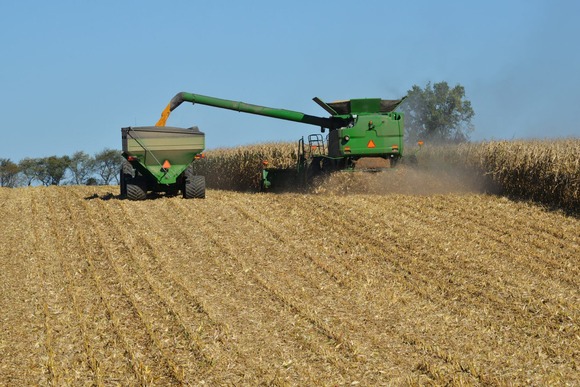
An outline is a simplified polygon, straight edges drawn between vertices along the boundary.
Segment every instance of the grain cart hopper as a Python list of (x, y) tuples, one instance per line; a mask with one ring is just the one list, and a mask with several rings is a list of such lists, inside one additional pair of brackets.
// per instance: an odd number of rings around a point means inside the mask
[(403, 100), (384, 100), (377, 98), (356, 99), (327, 103), (317, 98), (312, 99), (330, 115), (329, 117), (318, 117), (295, 111), (267, 107), (189, 93), (181, 92), (174, 96), (163, 112), (157, 125), (163, 126), (172, 111), (183, 102), (189, 102), (242, 112), (313, 125), (320, 127), (322, 132), (328, 129), (329, 133), (326, 142), (321, 134), (309, 135), (307, 141), (300, 139), (299, 145), (296, 170), (264, 168), (261, 180), (261, 188), (266, 189), (276, 186), (277, 182), (292, 180), (298, 185), (308, 184), (312, 177), (325, 172), (360, 169), (365, 159), (375, 159), (380, 167), (394, 166), (404, 153), (403, 144), (404, 125), (403, 114), (394, 111)]
[(142, 200), (146, 198), (147, 192), (165, 192), (169, 194), (177, 194), (180, 190), (185, 198), (205, 198), (205, 177), (193, 175), (191, 164), (196, 158), (200, 157), (205, 145), (204, 133), (196, 127), (186, 129), (173, 127), (154, 127), (132, 127), (122, 128), (122, 146), (124, 158), (120, 178), (121, 195), (133, 200)]

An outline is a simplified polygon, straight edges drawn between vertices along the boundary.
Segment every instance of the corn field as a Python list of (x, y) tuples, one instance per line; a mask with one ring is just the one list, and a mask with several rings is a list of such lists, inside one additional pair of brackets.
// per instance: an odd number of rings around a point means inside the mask
[(297, 147), (295, 143), (268, 143), (241, 147), (217, 149), (206, 152), (204, 158), (197, 161), (193, 164), (195, 173), (206, 177), (206, 183), (208, 187), (218, 189), (226, 189), (238, 191), (255, 191), (259, 189), (259, 181), (264, 161), (268, 161), (270, 167), (281, 168), (295, 168), (297, 161)]
[[(435, 192), (446, 192), (440, 185), (444, 184), (453, 191), (459, 186), (470, 186), (480, 192), (493, 192), (536, 201), (558, 208), (577, 212), (580, 207), (580, 139), (559, 140), (495, 141), (454, 145), (425, 145), (422, 150), (409, 149), (408, 153), (416, 153), (420, 164), (415, 171), (405, 167), (388, 177), (334, 176), (313, 189), (317, 192), (325, 190), (378, 193), (396, 192), (409, 194), (431, 192), (430, 187), (438, 186)], [(254, 191), (258, 189), (262, 161), (267, 160), (272, 168), (295, 168), (297, 160), (297, 143), (271, 143), (235, 148), (228, 148), (208, 151), (205, 159), (195, 163), (196, 173), (205, 175), (209, 188), (228, 189), (239, 191)], [(407, 187), (402, 192), (400, 187)]]
[(454, 146), (436, 146), (431, 148), (427, 147), (418, 154), (419, 158), (423, 165), (451, 165), (470, 170), (491, 181), (502, 193), (520, 198), (533, 200), (557, 207), (571, 210), (577, 212), (580, 208), (580, 139), (564, 139), (558, 140), (499, 141), (465, 144)]

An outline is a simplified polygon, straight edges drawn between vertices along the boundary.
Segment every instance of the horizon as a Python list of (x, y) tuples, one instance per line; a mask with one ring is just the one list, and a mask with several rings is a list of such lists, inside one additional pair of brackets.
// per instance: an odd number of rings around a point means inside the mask
[[(316, 96), (326, 101), (372, 97), (397, 100), (413, 87), (443, 81), (464, 86), (475, 113), (472, 141), (542, 138), (573, 138), (579, 136), (575, 103), (580, 98), (580, 53), (573, 48), (580, 29), (574, 17), (580, 12), (580, 3), (569, 1), (495, 1), (472, 5), (452, 0), (434, 4), (424, 0), (409, 5), (371, 1), (354, 6), (341, 0), (330, 7), (323, 2), (297, 2), (281, 4), (259, 1), (248, 4), (217, 2), (206, 4), (179, 2), (163, 7), (155, 2), (44, 3), (35, 1), (0, 4), (1, 40), (5, 57), (0, 102), (4, 112), (0, 157), (17, 161), (27, 157), (63, 156), (82, 150), (91, 155), (106, 148), (121, 149), (121, 127), (154, 125), (170, 98), (182, 91), (325, 116), (324, 111), (310, 100)], [(197, 126), (207, 134), (207, 150), (260, 143), (295, 141), (318, 129), (309, 126), (186, 103), (172, 113), (167, 125), (184, 127)]]

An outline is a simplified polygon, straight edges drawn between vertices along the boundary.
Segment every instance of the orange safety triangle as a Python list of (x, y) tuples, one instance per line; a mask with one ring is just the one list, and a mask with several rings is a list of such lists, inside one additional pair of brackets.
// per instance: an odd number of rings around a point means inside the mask
[(376, 146), (373, 140), (369, 140), (368, 144), (367, 145), (368, 148), (375, 148)]
[(170, 162), (167, 160), (165, 160), (162, 166), (165, 169), (169, 169), (171, 166)]

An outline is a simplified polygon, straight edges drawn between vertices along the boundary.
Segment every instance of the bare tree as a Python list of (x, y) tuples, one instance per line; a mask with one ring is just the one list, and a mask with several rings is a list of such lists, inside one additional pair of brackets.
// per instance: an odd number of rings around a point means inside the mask
[(24, 180), (28, 186), (32, 185), (33, 181), (38, 179), (40, 172), (41, 165), (40, 163), (40, 159), (32, 158), (24, 158), (19, 162), (19, 166), (20, 172)]
[(77, 151), (70, 157), (69, 170), (71, 174), (71, 183), (79, 185), (86, 184), (89, 178), (91, 177), (95, 170), (95, 160), (89, 155), (83, 151)]
[(121, 165), (122, 161), (122, 157), (121, 153), (117, 150), (107, 148), (102, 151), (96, 154), (94, 158), (95, 162), (95, 172), (100, 176), (102, 183), (106, 185), (110, 184), (114, 182), (117, 184), (119, 183), (119, 172)]
[(0, 161), (0, 187), (13, 187), (17, 186), (19, 169), (18, 165), (13, 162), (7, 158), (2, 158)]

